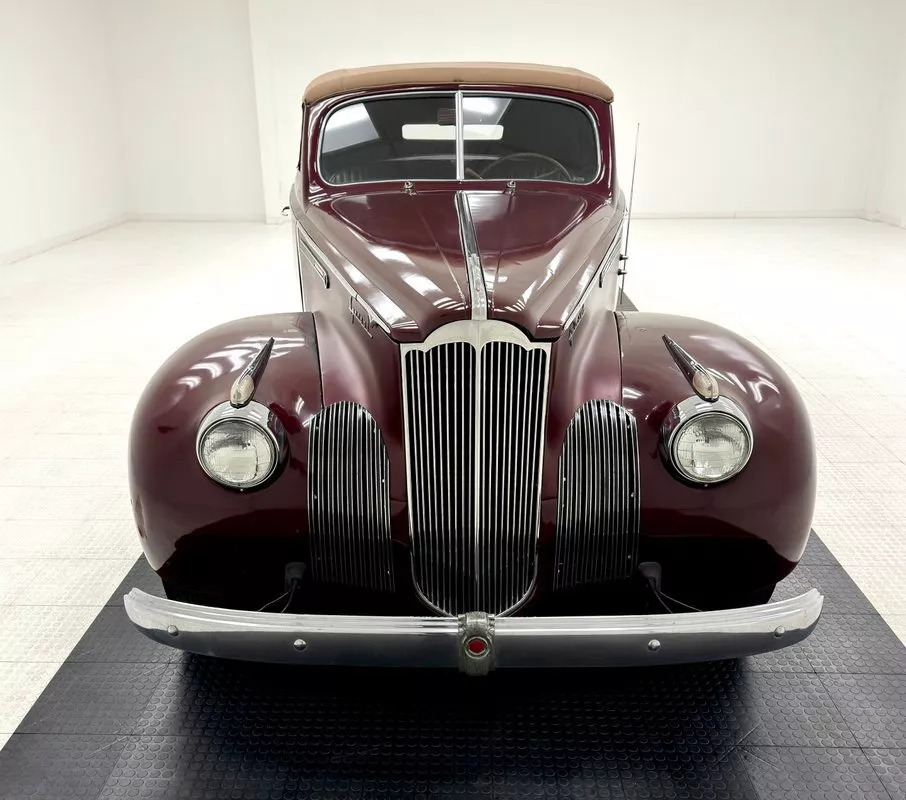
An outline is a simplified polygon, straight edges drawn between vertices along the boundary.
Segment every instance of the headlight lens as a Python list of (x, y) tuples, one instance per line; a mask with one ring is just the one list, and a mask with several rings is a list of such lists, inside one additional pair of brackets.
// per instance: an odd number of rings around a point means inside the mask
[(705, 413), (694, 417), (681, 426), (674, 435), (672, 446), (672, 460), (677, 469), (686, 477), (697, 482), (710, 483), (725, 480), (739, 472), (745, 466), (751, 452), (751, 437), (747, 429), (740, 420), (723, 413)]
[(266, 407), (254, 402), (239, 409), (234, 408), (228, 403), (221, 404), (210, 412), (200, 426), (197, 441), (197, 457), (202, 468), (211, 478), (225, 486), (240, 489), (248, 489), (262, 484), (274, 473), (280, 459), (283, 432)]

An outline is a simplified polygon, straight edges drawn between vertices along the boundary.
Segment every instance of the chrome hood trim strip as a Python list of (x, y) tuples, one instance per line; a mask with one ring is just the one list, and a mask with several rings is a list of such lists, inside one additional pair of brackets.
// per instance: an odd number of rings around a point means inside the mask
[(471, 297), (471, 319), (477, 321), (484, 321), (488, 319), (488, 298), (484, 271), (478, 246), (467, 191), (457, 191), (455, 197), (456, 208), (459, 221), (462, 246), (465, 260), (468, 283)]

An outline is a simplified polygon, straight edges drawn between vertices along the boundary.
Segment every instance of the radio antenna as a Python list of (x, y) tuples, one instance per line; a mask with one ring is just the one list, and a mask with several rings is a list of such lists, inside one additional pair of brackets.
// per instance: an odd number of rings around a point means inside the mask
[(620, 267), (618, 271), (620, 278), (620, 284), (619, 301), (618, 305), (622, 305), (624, 296), (625, 276), (627, 272), (625, 264), (628, 259), (628, 248), (634, 191), (634, 187), (639, 139), (640, 123), (637, 123), (631, 178), (630, 189), (626, 218), (625, 234), (623, 244), (623, 252), (620, 258)]

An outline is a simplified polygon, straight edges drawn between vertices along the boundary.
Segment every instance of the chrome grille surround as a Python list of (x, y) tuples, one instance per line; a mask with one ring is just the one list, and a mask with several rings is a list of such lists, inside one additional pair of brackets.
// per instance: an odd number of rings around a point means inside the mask
[(560, 457), (556, 552), (555, 589), (605, 582), (630, 577), (635, 568), (638, 555), (640, 508), (639, 463), (636, 419), (622, 406), (607, 400), (591, 400), (579, 407), (568, 427)]
[(371, 414), (359, 404), (344, 401), (327, 406), (311, 418), (310, 423), (308, 453), (308, 519), (312, 574), (317, 581), (391, 592), (394, 588), (389, 501), (389, 460), (381, 432)]
[(540, 521), (540, 496), (549, 371), (550, 343), (533, 343), (517, 328), (501, 321), (463, 320), (440, 327), (422, 343), (401, 346), (410, 534), (414, 583), (423, 601), (441, 614), (456, 615), (476, 611), (499, 615), (512, 612), (526, 599), (534, 584), (537, 568), (537, 546)]

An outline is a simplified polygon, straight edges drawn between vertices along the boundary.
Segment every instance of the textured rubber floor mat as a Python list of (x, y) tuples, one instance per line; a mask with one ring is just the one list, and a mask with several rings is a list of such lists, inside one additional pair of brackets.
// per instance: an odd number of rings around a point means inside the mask
[(813, 636), (797, 647), (747, 659), (685, 666), (611, 670), (501, 672), (475, 680), (452, 672), (297, 668), (224, 661), (186, 655), (154, 643), (134, 631), (124, 614), (119, 596), (134, 585), (160, 594), (159, 582), (141, 559), (75, 649), (0, 754), (0, 798), (414, 798), (443, 797), (538, 798), (906, 798), (906, 650), (816, 536), (812, 537), (800, 570), (777, 593), (786, 597), (814, 584), (829, 596), (825, 614)]

